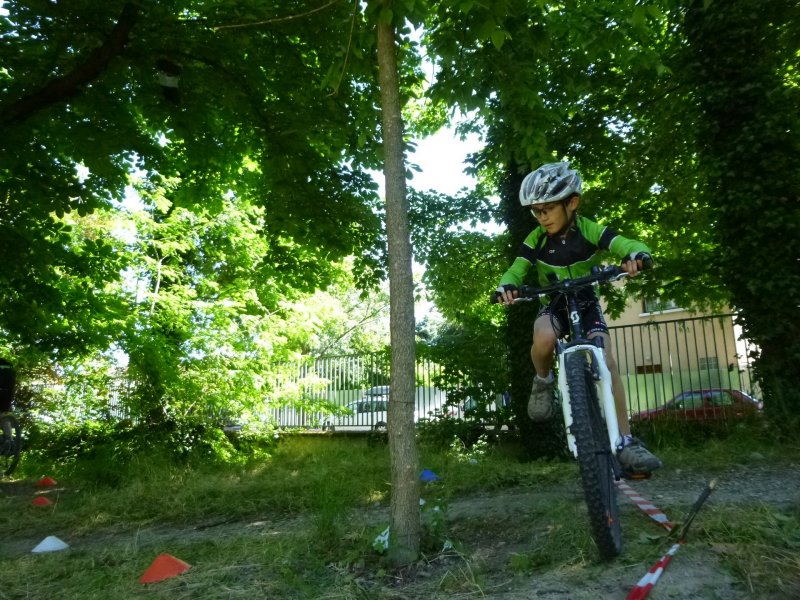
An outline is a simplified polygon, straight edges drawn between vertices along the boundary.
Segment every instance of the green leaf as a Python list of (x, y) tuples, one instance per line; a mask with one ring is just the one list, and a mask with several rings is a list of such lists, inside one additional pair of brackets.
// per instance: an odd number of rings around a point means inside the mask
[(502, 48), (507, 36), (507, 32), (502, 29), (495, 29), (491, 34), (491, 41), (497, 50), (503, 49)]
[(474, 0), (467, 0), (460, 3), (459, 10), (467, 15), (472, 9), (476, 3)]

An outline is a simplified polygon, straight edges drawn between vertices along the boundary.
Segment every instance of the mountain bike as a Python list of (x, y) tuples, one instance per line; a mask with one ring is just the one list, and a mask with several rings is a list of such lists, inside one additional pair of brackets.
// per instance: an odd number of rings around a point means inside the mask
[[(7, 476), (13, 473), (17, 466), (20, 459), (20, 455), (22, 444), (21, 431), (21, 427), (14, 415), (9, 412), (0, 416), (0, 475)], [(6, 432), (11, 432), (8, 436)]]
[(563, 337), (556, 343), (558, 392), (565, 426), (568, 448), (577, 460), (593, 538), (602, 557), (610, 560), (621, 553), (621, 527), (617, 502), (615, 482), (625, 475), (616, 456), (620, 433), (612, 390), (611, 375), (606, 364), (603, 340), (599, 337), (588, 339), (581, 323), (578, 292), (585, 288), (622, 279), (628, 275), (620, 266), (608, 266), (603, 268), (595, 267), (590, 275), (553, 282), (549, 286), (541, 287), (521, 286), (516, 302), (532, 301), (541, 296), (551, 296), (551, 302), (565, 300), (570, 324), (568, 338)]

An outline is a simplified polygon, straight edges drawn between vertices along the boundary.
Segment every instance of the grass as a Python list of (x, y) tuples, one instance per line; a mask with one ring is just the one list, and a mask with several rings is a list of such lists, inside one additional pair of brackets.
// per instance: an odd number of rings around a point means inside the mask
[(724, 561), (744, 584), (750, 593), (772, 597), (800, 598), (800, 506), (784, 512), (765, 505), (755, 505), (744, 507), (725, 507), (710, 514), (698, 531), (713, 551), (721, 556)]
[[(177, 466), (155, 455), (140, 456), (108, 485), (95, 477), (59, 476), (59, 488), (48, 494), (56, 503), (45, 509), (30, 506), (41, 464), (0, 501), (0, 599), (57, 597), (61, 599), (123, 598), (385, 598), (490, 597), (491, 591), (552, 572), (565, 581), (588, 581), (612, 570), (625, 582), (634, 583), (670, 542), (631, 506), (624, 505), (625, 554), (611, 566), (598, 562), (576, 482), (576, 470), (573, 462), (523, 462), (509, 446), (465, 448), (457, 444), (443, 450), (421, 447), (420, 468), (432, 469), (443, 481), (422, 486), (423, 498), (447, 511), (467, 497), (475, 498), (475, 506), (492, 506), (430, 524), (421, 561), (407, 569), (392, 572), (371, 546), (375, 537), (388, 523), (390, 484), (388, 447), (358, 438), (288, 436), (266, 457), (246, 464)], [(692, 535), (703, 547), (686, 548), (686, 554), (708, 551), (723, 562), (742, 586), (780, 598), (800, 589), (800, 507), (783, 509), (762, 505), (719, 505), (703, 512)], [(702, 445), (689, 441), (658, 449), (665, 462), (689, 469), (723, 468), (735, 463), (798, 461), (800, 448), (766, 444), (763, 437), (742, 434), (707, 441)], [(194, 565), (185, 575), (153, 585), (139, 585), (138, 578), (161, 551)], [(37, 555), (28, 551), (47, 535), (55, 535), (72, 546), (65, 552)], [(454, 543), (454, 550), (440, 552), (444, 539)], [(523, 505), (494, 506), (493, 502), (519, 502)], [(677, 513), (688, 506), (672, 507)]]

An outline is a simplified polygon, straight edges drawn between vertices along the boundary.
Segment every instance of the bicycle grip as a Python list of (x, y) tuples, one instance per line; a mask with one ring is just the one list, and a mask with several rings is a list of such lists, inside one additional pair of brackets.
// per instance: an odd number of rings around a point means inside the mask
[(517, 287), (512, 284), (506, 284), (497, 287), (493, 294), (491, 298), (491, 303), (494, 304), (501, 302), (500, 301), (501, 294), (507, 291), (517, 291)]
[(654, 268), (654, 262), (652, 256), (648, 253), (640, 252), (635, 255), (635, 260), (641, 260), (642, 264), (642, 270), (648, 270)]

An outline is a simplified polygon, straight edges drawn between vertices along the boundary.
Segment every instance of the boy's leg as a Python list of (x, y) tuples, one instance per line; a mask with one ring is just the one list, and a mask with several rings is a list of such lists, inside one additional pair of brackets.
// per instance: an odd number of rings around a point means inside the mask
[(548, 314), (540, 314), (535, 321), (533, 335), (533, 343), (531, 349), (531, 355), (533, 364), (537, 375), (542, 379), (546, 379), (552, 371), (554, 360), (554, 353), (557, 340), (557, 333)]
[(549, 420), (553, 414), (553, 403), (555, 382), (552, 371), (557, 333), (552, 323), (550, 315), (540, 313), (535, 322), (533, 334), (533, 344), (531, 350), (531, 356), (536, 374), (533, 380), (528, 406), (528, 416), (537, 423)]
[(600, 337), (604, 340), (604, 350), (607, 366), (611, 375), (612, 393), (615, 401), (615, 405), (619, 429), (621, 435), (625, 436), (631, 434), (627, 411), (627, 402), (625, 389), (621, 379), (611, 346), (610, 336), (608, 334), (599, 332), (590, 335), (589, 338)]

